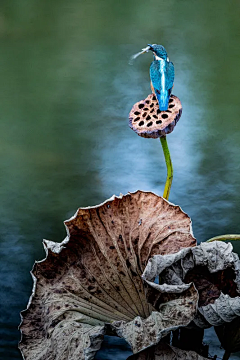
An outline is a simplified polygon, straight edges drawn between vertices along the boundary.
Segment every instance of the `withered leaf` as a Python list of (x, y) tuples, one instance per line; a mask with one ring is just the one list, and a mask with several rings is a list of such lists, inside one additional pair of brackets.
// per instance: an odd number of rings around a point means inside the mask
[[(240, 264), (238, 256), (232, 252), (232, 245), (216, 241), (215, 242), (203, 243), (193, 248), (186, 248), (175, 254), (171, 254), (164, 256), (156, 255), (150, 259), (143, 274), (143, 279), (150, 285), (147, 296), (152, 305), (156, 307), (156, 299), (157, 292), (153, 293), (153, 288), (161, 293), (178, 293), (182, 291), (193, 281), (199, 293), (199, 312), (194, 321), (199, 327), (208, 327), (212, 325), (217, 326), (231, 321), (240, 314), (240, 299), (239, 294), (240, 280)], [(161, 283), (156, 285), (153, 281), (157, 275), (161, 277)]]
[[(105, 329), (104, 323), (122, 322), (127, 323), (137, 317), (147, 319), (155, 309), (146, 299), (144, 286), (141, 275), (150, 256), (157, 254), (177, 253), (182, 248), (196, 245), (196, 241), (192, 235), (190, 218), (177, 206), (171, 204), (155, 194), (139, 191), (125, 196), (113, 197), (99, 206), (79, 209), (71, 219), (65, 222), (68, 235), (66, 239), (60, 244), (45, 240), (44, 244), (47, 256), (43, 261), (35, 263), (32, 272), (34, 280), (34, 289), (27, 310), (22, 313), (22, 322), (21, 326), (22, 338), (20, 345), (21, 352), (26, 360), (31, 359), (40, 360), (93, 359), (96, 349), (100, 346)], [(150, 338), (148, 346), (152, 345)]]
[(160, 305), (158, 311), (153, 311), (149, 317), (143, 320), (140, 316), (129, 322), (118, 322), (113, 323), (113, 326), (119, 336), (124, 338), (131, 346), (133, 353), (137, 353), (143, 349), (149, 347), (150, 344), (155, 345), (165, 336), (176, 329), (180, 326), (186, 326), (191, 322), (195, 315), (197, 310), (198, 294), (193, 284), (185, 291), (180, 294), (174, 299), (170, 299)]

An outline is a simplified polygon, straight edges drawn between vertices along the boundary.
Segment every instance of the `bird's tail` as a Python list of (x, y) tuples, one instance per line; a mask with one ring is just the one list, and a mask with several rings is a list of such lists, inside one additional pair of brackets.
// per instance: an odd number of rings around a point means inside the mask
[(159, 107), (161, 111), (165, 111), (168, 110), (168, 106), (169, 102), (170, 94), (169, 90), (161, 90), (161, 92), (156, 92), (157, 100), (158, 98)]

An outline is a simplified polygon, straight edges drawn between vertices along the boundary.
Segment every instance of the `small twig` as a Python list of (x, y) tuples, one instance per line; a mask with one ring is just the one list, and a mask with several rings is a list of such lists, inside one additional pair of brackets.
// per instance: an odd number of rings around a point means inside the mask
[(163, 150), (164, 155), (167, 168), (167, 179), (165, 185), (163, 196), (166, 200), (168, 200), (170, 192), (173, 176), (173, 170), (172, 163), (168, 146), (166, 138), (166, 136), (161, 136), (160, 139)]

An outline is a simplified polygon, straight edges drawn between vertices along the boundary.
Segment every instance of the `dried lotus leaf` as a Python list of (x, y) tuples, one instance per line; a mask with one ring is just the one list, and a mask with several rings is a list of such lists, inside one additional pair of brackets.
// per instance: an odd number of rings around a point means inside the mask
[(137, 353), (143, 349), (149, 347), (149, 344), (154, 345), (158, 344), (161, 339), (172, 331), (173, 331), (180, 327), (188, 325), (192, 320), (194, 318), (197, 311), (198, 295), (194, 285), (190, 285), (189, 289), (181, 293), (174, 299), (170, 299), (160, 305), (158, 311), (153, 311), (149, 317), (145, 319), (138, 317), (129, 322), (116, 322), (112, 325), (119, 336), (124, 338), (130, 345), (134, 353)]
[[(202, 316), (205, 320), (206, 323), (204, 327), (207, 327), (207, 325), (214, 326), (219, 326), (227, 322), (227, 323), (240, 316), (240, 298), (239, 296), (232, 298), (227, 294), (220, 293), (220, 297), (216, 299), (214, 303), (211, 303), (205, 306), (199, 307), (199, 311)], [(198, 325), (198, 321), (196, 324)]]
[[(163, 301), (165, 292), (179, 293), (184, 290), (188, 283), (194, 283), (199, 293), (199, 312), (194, 321), (200, 327), (218, 326), (226, 322), (229, 322), (240, 315), (239, 276), (240, 263), (237, 255), (232, 252), (232, 245), (216, 241), (215, 242), (203, 243), (193, 248), (183, 249), (178, 253), (164, 256), (158, 255), (149, 260), (142, 277), (149, 285), (147, 296), (150, 303), (156, 307), (156, 302)], [(161, 276), (161, 284), (156, 284), (153, 282), (156, 276)], [(199, 271), (199, 277), (195, 276)], [(157, 290), (159, 294), (157, 299)]]
[[(135, 317), (140, 316), (144, 319), (148, 318), (154, 309), (148, 302), (145, 295), (143, 282), (141, 275), (149, 257), (157, 253), (163, 254), (177, 252), (182, 248), (196, 245), (196, 241), (192, 235), (190, 218), (177, 206), (171, 204), (162, 198), (152, 193), (138, 192), (124, 196), (113, 197), (99, 206), (79, 209), (71, 219), (65, 222), (69, 236), (60, 244), (45, 240), (44, 244), (47, 256), (43, 261), (35, 263), (32, 272), (34, 280), (34, 289), (27, 310), (22, 313), (22, 322), (21, 326), (22, 338), (20, 345), (21, 351), (26, 360), (34, 359), (39, 360), (92, 359), (105, 331), (104, 324), (116, 321), (132, 321)], [(74, 344), (73, 335), (79, 338), (79, 345)], [(93, 339), (97, 339), (97, 346), (91, 346)], [(57, 349), (61, 349), (61, 355)]]

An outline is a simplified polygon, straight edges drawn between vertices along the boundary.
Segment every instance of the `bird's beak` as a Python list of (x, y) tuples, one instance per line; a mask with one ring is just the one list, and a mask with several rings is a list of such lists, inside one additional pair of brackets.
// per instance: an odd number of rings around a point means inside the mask
[(154, 51), (154, 50), (153, 46), (157, 44), (148, 44), (149, 50)]

